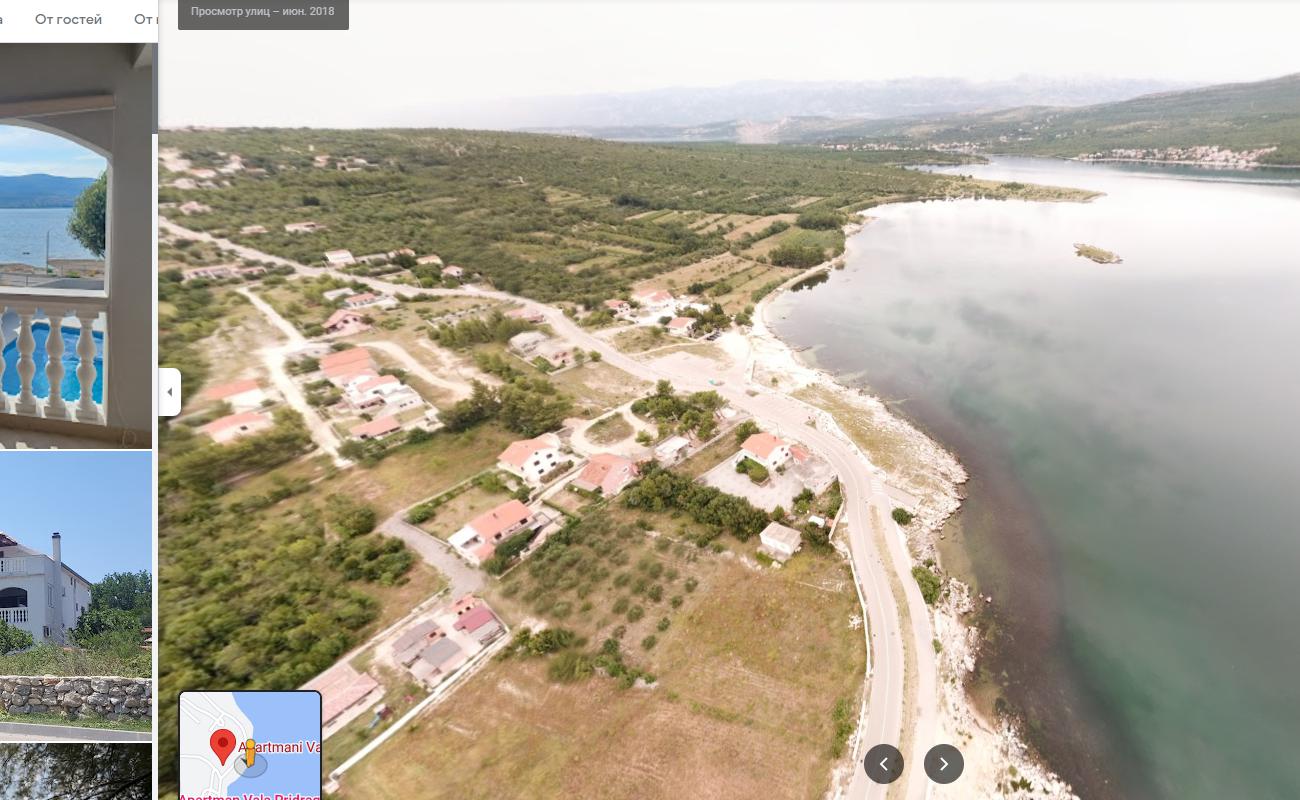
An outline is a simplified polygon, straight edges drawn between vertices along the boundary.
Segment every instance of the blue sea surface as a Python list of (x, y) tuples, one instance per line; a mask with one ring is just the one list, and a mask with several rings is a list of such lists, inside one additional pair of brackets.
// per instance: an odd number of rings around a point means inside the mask
[(47, 249), (49, 258), (78, 259), (95, 257), (67, 233), (68, 221), (72, 208), (22, 209), (0, 208), (0, 263), (18, 263), (41, 267), (46, 264)]
[[(321, 742), (321, 708), (319, 695), (314, 692), (232, 692), (236, 704), (253, 723), (253, 738), (259, 742), (289, 743), (302, 742)], [(314, 753), (262, 753), (257, 758), (266, 760), (268, 769), (257, 777), (241, 777), (231, 784), (227, 792), (230, 797), (261, 793), (273, 796), (277, 793), (319, 797), (322, 791), (321, 756), (319, 750)]]
[[(61, 331), (64, 344), (62, 360), (64, 367), (64, 377), (61, 383), (61, 394), (65, 401), (74, 401), (80, 398), (80, 386), (76, 373), (79, 361), (76, 349), (80, 333), (79, 329), (63, 327)], [(45, 398), (49, 397), (50, 388), (45, 369), (48, 360), (46, 345), (50, 327), (46, 324), (32, 324), (32, 331), (35, 344), (33, 355), (36, 370), (32, 382), (32, 391), (37, 397)], [(16, 340), (6, 345), (3, 351), (5, 369), (2, 384), (4, 392), (15, 397), (21, 390), (21, 376), (17, 369), (19, 354)], [(102, 402), (103, 364), (103, 333), (93, 332), (96, 351), (94, 361), (97, 372), (92, 388), (92, 398), (97, 402)]]

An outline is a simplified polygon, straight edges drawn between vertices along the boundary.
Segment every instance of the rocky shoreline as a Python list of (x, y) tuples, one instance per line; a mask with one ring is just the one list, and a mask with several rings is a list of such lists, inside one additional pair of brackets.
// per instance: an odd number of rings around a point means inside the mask
[[(940, 561), (936, 546), (945, 522), (961, 508), (961, 486), (968, 476), (957, 458), (925, 433), (890, 410), (879, 398), (843, 385), (834, 374), (801, 362), (795, 350), (771, 331), (766, 317), (771, 301), (793, 285), (816, 274), (842, 266), (842, 256), (805, 271), (762, 300), (755, 309), (749, 340), (752, 370), (777, 379), (780, 389), (822, 410), (818, 424), (858, 448), (846, 425), (845, 415), (856, 415), (862, 424), (884, 432), (901, 446), (904, 456), (899, 465), (885, 475), (889, 484), (917, 498), (915, 520), (908, 527), (909, 550), (914, 565)], [(951, 576), (944, 580), (946, 591), (940, 602), (930, 609), (935, 633), (942, 734), (964, 752), (968, 779), (963, 781), (963, 797), (1077, 799), (1077, 794), (1028, 747), (1014, 722), (989, 720), (978, 712), (966, 689), (975, 670), (980, 641), (978, 631), (965, 620), (976, 608), (969, 587)], [(844, 228), (846, 239), (861, 231), (872, 219), (866, 216)]]

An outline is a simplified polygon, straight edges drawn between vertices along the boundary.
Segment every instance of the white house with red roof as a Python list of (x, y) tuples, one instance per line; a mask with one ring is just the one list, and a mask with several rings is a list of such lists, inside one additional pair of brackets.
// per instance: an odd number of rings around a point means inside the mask
[(217, 444), (225, 444), (246, 436), (260, 433), (273, 427), (274, 421), (269, 413), (257, 411), (246, 411), (219, 418), (198, 428), (200, 432), (208, 436)]
[(398, 430), (402, 427), (397, 418), (389, 414), (352, 427), (349, 432), (352, 437), (360, 440), (375, 439), (381, 438)]
[(377, 374), (377, 365), (367, 349), (359, 347), (350, 347), (343, 350), (332, 352), (319, 359), (320, 368), (326, 378), (336, 385), (342, 387), (358, 374), (365, 372)]
[(508, 537), (525, 529), (536, 521), (535, 513), (517, 499), (512, 499), (473, 519), (448, 539), (449, 544), (474, 565), (479, 565), (494, 554), (496, 545)]
[(349, 405), (356, 410), (374, 409), (381, 406), (387, 414), (394, 414), (406, 410), (423, 406), (423, 398), (413, 389), (400, 381), (397, 377), (390, 375), (378, 375), (368, 369), (353, 376), (344, 386), (344, 396)]
[(694, 329), (696, 321), (693, 317), (675, 317), (667, 323), (667, 330), (672, 335), (686, 337), (690, 336)]
[(364, 317), (356, 311), (348, 309), (338, 309), (322, 324), (325, 331), (329, 335), (344, 336), (371, 330), (371, 326), (366, 322)]
[(770, 470), (774, 470), (782, 466), (791, 459), (791, 450), (790, 445), (772, 434), (765, 432), (760, 432), (751, 435), (744, 441), (739, 458), (749, 457)]
[(498, 467), (517, 476), (534, 485), (540, 484), (543, 478), (563, 462), (558, 439), (554, 434), (545, 434), (539, 437), (512, 442), (498, 457)]
[(226, 402), (236, 411), (247, 411), (259, 408), (270, 398), (267, 393), (255, 379), (247, 379), (211, 386), (204, 390), (202, 397), (206, 400), (216, 402)]
[(621, 299), (609, 299), (604, 301), (604, 308), (610, 311), (617, 316), (623, 316), (631, 313), (632, 307), (628, 301)]
[(395, 298), (387, 295), (364, 292), (357, 294), (353, 294), (345, 298), (342, 303), (343, 307), (355, 310), (369, 307), (390, 308), (397, 306), (400, 302)]
[(619, 455), (608, 453), (600, 453), (592, 456), (576, 478), (572, 481), (572, 485), (581, 490), (591, 492), (599, 491), (604, 497), (611, 497), (622, 491), (627, 485), (639, 476), (637, 465), (629, 459)]
[(631, 298), (645, 308), (653, 310), (668, 308), (675, 304), (675, 299), (671, 293), (662, 289), (645, 289), (634, 293)]

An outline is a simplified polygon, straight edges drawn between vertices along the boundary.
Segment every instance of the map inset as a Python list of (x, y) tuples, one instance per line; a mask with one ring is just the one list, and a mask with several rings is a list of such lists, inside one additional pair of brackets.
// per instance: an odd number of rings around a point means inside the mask
[(278, 800), (318, 800), (321, 796), (321, 701), (319, 693), (310, 691), (258, 692), (210, 692), (192, 691), (179, 695), (179, 800), (224, 800), (228, 798), (268, 797)]

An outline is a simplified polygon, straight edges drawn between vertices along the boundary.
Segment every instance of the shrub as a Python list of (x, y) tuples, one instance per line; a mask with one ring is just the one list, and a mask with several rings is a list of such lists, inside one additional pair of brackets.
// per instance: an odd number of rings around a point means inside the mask
[(840, 212), (826, 209), (804, 211), (797, 218), (795, 223), (798, 227), (810, 230), (831, 230), (841, 228), (845, 223), (845, 218)]
[(941, 578), (927, 567), (917, 566), (912, 569), (912, 575), (919, 585), (923, 598), (927, 604), (932, 605), (938, 600), (942, 586)]
[(354, 501), (344, 495), (331, 495), (327, 502), (326, 514), (328, 522), (345, 537), (353, 537), (367, 534), (373, 530), (377, 520), (376, 512), (371, 506)]
[(893, 520), (900, 525), (906, 526), (912, 522), (915, 517), (905, 509), (901, 508), (894, 508), (891, 513)]
[(626, 616), (629, 623), (634, 623), (640, 620), (644, 615), (644, 607), (637, 605), (629, 609)]
[(657, 630), (661, 632), (666, 631), (670, 627), (671, 623), (670, 619), (667, 617), (663, 617), (657, 624)]
[(641, 645), (645, 650), (651, 650), (657, 643), (657, 637), (652, 634), (647, 636), (642, 640)]
[(591, 658), (575, 650), (567, 650), (560, 653), (553, 658), (547, 668), (548, 677), (553, 681), (561, 683), (570, 683), (590, 677), (595, 670)]

